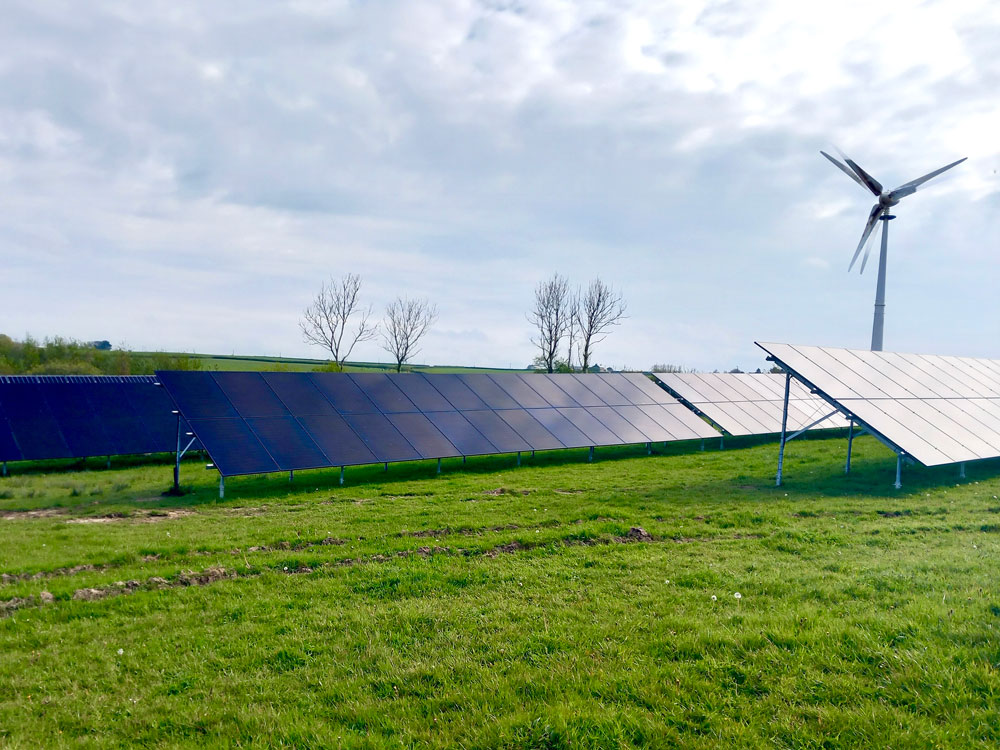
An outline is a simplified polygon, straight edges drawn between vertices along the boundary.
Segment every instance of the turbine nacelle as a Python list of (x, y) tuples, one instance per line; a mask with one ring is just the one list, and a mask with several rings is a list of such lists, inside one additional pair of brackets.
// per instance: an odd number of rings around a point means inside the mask
[(850, 271), (864, 248), (865, 252), (860, 269), (863, 273), (870, 251), (870, 241), (873, 237), (876, 224), (881, 219), (887, 220), (893, 218), (887, 211), (892, 207), (898, 205), (902, 199), (916, 192), (918, 187), (929, 180), (963, 162), (966, 158), (960, 159), (889, 191), (884, 190), (882, 185), (851, 159), (844, 156), (844, 162), (839, 161), (822, 150), (820, 153), (855, 182), (875, 196), (878, 201), (871, 210), (864, 230), (848, 269)]

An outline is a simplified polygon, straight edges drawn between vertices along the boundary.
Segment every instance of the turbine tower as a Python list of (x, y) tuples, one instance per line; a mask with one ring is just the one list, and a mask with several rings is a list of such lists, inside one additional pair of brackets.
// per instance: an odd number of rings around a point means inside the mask
[(870, 241), (873, 237), (876, 222), (882, 221), (881, 247), (874, 312), (871, 347), (872, 351), (882, 351), (884, 320), (888, 222), (896, 217), (888, 212), (905, 197), (914, 193), (920, 185), (966, 160), (965, 157), (889, 191), (884, 191), (882, 185), (867, 173), (854, 161), (841, 154), (847, 165), (821, 150), (822, 155), (863, 188), (870, 191), (878, 200), (871, 210), (862, 236), (849, 266), (850, 271), (864, 248), (865, 250), (859, 273), (863, 273), (870, 251)]

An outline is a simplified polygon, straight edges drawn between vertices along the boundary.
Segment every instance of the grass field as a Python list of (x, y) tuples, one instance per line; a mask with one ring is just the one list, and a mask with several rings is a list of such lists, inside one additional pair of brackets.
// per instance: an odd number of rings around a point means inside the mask
[(870, 438), (856, 440), (854, 473), (843, 476), (844, 439), (814, 438), (791, 443), (786, 460), (787, 487), (773, 487), (777, 445), (759, 440), (729, 440), (725, 451), (688, 444), (667, 446), (648, 458), (642, 448), (599, 449), (592, 465), (581, 451), (539, 454), (515, 469), (512, 456), (447, 461), (439, 478), (432, 462), (349, 469), (343, 488), (335, 471), (231, 479), (225, 501), (217, 500), (217, 476), (195, 460), (183, 463), (184, 498), (162, 497), (171, 475), (170, 463), (95, 462), (82, 470), (13, 466), (14, 475), (0, 481), (0, 567), (5, 615), (0, 621), (0, 745), (6, 747), (97, 746), (592, 748), (624, 747), (757, 748), (996, 748), (1000, 742), (1000, 589), (996, 575), (1000, 522), (1000, 461), (971, 465), (960, 483), (955, 468), (905, 468), (903, 490), (893, 490), (894, 457)]
[[(288, 358), (259, 356), (171, 353), (135, 352), (134, 356), (151, 358), (158, 356), (182, 357), (197, 361), (203, 370), (220, 371), (272, 371), (309, 372), (328, 365), (330, 361), (322, 359)], [(439, 373), (509, 372), (510, 369), (412, 364), (406, 364), (403, 369), (416, 372)], [(395, 372), (395, 365), (390, 363), (361, 362), (347, 362), (345, 366), (345, 372)], [(519, 372), (528, 372), (523, 369), (515, 369)]]

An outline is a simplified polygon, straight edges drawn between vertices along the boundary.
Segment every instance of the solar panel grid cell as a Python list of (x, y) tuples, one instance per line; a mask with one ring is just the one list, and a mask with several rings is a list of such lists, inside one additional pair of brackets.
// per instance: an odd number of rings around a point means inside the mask
[(512, 452), (531, 451), (531, 445), (523, 438), (505, 421), (495, 412), (491, 410), (470, 410), (462, 413), (470, 423), (501, 452)]
[(450, 411), (454, 409), (450, 403), (427, 379), (423, 374), (408, 374), (401, 374), (393, 380), (396, 385), (421, 412), (442, 411)]
[(247, 417), (246, 422), (279, 469), (283, 471), (324, 467), (332, 464), (324, 452), (320, 449), (295, 418), (291, 416)]
[(429, 382), (444, 396), (451, 405), (452, 409), (460, 411), (488, 409), (487, 405), (456, 375), (452, 374), (435, 375)]
[(424, 458), (441, 458), (462, 455), (456, 448), (425, 415), (417, 413), (395, 413), (387, 416), (394, 426), (420, 454)]
[(279, 471), (280, 468), (245, 421), (238, 418), (206, 418), (204, 419), (191, 419), (190, 424), (202, 442), (209, 450), (214, 463), (221, 473), (226, 476), (265, 473)]
[(584, 377), (593, 377), (597, 383), (600, 379), (593, 375), (577, 377), (571, 374), (553, 375), (552, 380), (578, 404), (582, 406), (607, 406), (607, 402), (600, 397), (590, 388), (585, 384)]
[(305, 415), (297, 419), (315, 443), (327, 457), (332, 466), (358, 465), (378, 462), (377, 458), (365, 443), (340, 415), (333, 414), (329, 415)]
[(309, 373), (308, 375), (314, 385), (328, 400), (341, 415), (378, 413), (378, 409), (353, 380), (341, 374), (331, 373)]
[(394, 380), (384, 373), (366, 373), (362, 374), (353, 374), (349, 376), (375, 406), (384, 414), (395, 413), (405, 413), (418, 411), (413, 402), (394, 384)]
[(540, 374), (523, 376), (526, 382), (537, 392), (544, 398), (549, 406), (566, 408), (579, 406), (579, 404), (568, 394), (556, 384), (552, 377)]
[(529, 410), (532, 416), (537, 420), (567, 448), (573, 448), (586, 447), (592, 444), (589, 438), (553, 407)]
[(619, 443), (635, 443), (648, 442), (649, 438), (617, 411), (622, 407), (588, 407), (586, 411), (596, 418), (616, 435)]
[(337, 413), (330, 401), (317, 389), (313, 381), (296, 373), (262, 373), (264, 380), (289, 412), (299, 417), (310, 415), (332, 415)]
[(549, 403), (543, 398), (517, 373), (502, 374), (498, 373), (492, 373), (488, 376), (508, 394), (513, 398), (519, 407), (529, 409), (550, 407)]
[(520, 409), (508, 409), (495, 412), (530, 446), (529, 450), (553, 450), (567, 447), (526, 410)]
[(627, 403), (619, 405), (636, 404), (645, 404), (652, 403), (652, 401), (645, 392), (632, 381), (634, 377), (644, 377), (641, 375), (627, 376), (620, 373), (609, 373), (609, 374), (599, 376), (606, 380), (611, 386), (625, 397)]
[(520, 407), (517, 401), (486, 374), (466, 374), (460, 376), (462, 382), (474, 392), (489, 409), (512, 409)]
[(403, 436), (384, 415), (374, 413), (345, 415), (345, 420), (354, 430), (380, 462), (393, 462), (414, 460), (422, 458), (420, 454)]
[(459, 412), (455, 411), (437, 411), (425, 414), (429, 420), (456, 448), (459, 455), (467, 456), (493, 454), (503, 452), (486, 438), (476, 427)]

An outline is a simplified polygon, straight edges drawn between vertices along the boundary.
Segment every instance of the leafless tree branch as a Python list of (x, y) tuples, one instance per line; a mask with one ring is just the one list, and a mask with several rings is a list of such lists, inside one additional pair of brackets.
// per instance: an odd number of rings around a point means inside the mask
[(601, 342), (607, 337), (611, 327), (619, 325), (622, 319), (626, 317), (627, 306), (621, 294), (598, 278), (593, 280), (581, 298), (576, 313), (576, 324), (579, 329), (580, 343), (580, 356), (582, 369), (586, 371), (590, 365), (595, 345)]
[(418, 353), (418, 343), (438, 317), (437, 308), (425, 299), (408, 299), (399, 297), (387, 306), (385, 319), (382, 332), (382, 347), (395, 358), (397, 372), (401, 371), (401, 366)]
[(537, 337), (530, 340), (540, 351), (540, 358), (545, 365), (549, 373), (553, 372), (561, 343), (568, 330), (570, 319), (570, 293), (567, 279), (556, 272), (550, 279), (541, 282), (536, 286), (534, 306), (526, 318), (537, 328)]
[(371, 323), (372, 307), (362, 308), (359, 298), (361, 279), (357, 274), (348, 274), (338, 279), (333, 277), (323, 285), (311, 304), (304, 311), (300, 326), (305, 342), (322, 347), (329, 352), (337, 367), (341, 370), (357, 343), (370, 340), (378, 333), (378, 323)]

